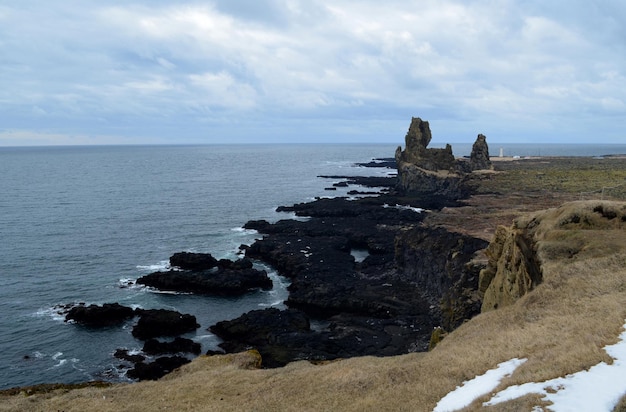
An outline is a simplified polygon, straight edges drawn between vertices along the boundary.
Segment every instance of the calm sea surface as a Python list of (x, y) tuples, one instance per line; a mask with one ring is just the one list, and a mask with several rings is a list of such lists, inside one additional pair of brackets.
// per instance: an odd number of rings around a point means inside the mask
[[(130, 336), (131, 325), (97, 330), (66, 323), (55, 309), (56, 305), (82, 302), (98, 304), (116, 302), (133, 307), (174, 309), (197, 317), (201, 327), (189, 337), (202, 344), (204, 351), (215, 348), (220, 341), (206, 329), (217, 321), (234, 318), (250, 310), (272, 306), (281, 307), (286, 295), (287, 282), (268, 268), (275, 285), (274, 290), (249, 294), (241, 298), (215, 298), (156, 293), (128, 284), (142, 275), (166, 268), (169, 255), (179, 251), (208, 252), (219, 258), (236, 258), (239, 245), (251, 243), (258, 234), (240, 229), (250, 219), (276, 220), (293, 216), (275, 212), (275, 207), (309, 200), (316, 196), (343, 195), (347, 189), (329, 192), (323, 189), (334, 183), (317, 175), (366, 175), (387, 174), (388, 170), (353, 167), (354, 162), (366, 162), (376, 157), (392, 157), (397, 145), (257, 145), (239, 146), (129, 146), (20, 148), (0, 148), (0, 389), (46, 382), (78, 382), (95, 379), (123, 380), (118, 367), (121, 362), (111, 356), (118, 347), (138, 351), (143, 344)], [(595, 156), (626, 152), (626, 145), (586, 146), (541, 145), (493, 145), (489, 146), (494, 156), (502, 146), (505, 155), (535, 156), (556, 155)], [(472, 145), (452, 145), (456, 156), (468, 155)]]

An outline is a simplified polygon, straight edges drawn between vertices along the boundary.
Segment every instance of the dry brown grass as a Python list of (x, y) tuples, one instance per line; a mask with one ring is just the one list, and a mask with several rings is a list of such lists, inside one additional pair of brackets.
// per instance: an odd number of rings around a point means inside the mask
[(626, 412), (626, 394), (624, 394), (624, 395), (614, 409), (613, 412)]
[[(316, 365), (299, 361), (278, 370), (248, 369), (258, 360), (254, 353), (199, 358), (158, 382), (146, 382), (102, 388), (88, 388), (31, 395), (4, 396), (0, 398), (0, 410), (83, 411), (153, 411), (164, 410), (187, 411), (374, 411), (430, 411), (442, 397), (464, 381), (495, 367), (499, 363), (515, 357), (529, 359), (499, 386), (552, 379), (587, 368), (601, 361), (612, 361), (602, 349), (605, 345), (615, 343), (626, 318), (626, 231), (620, 222), (598, 229), (595, 224), (585, 228), (560, 223), (563, 216), (573, 213), (583, 216), (591, 210), (590, 221), (596, 218), (593, 211), (598, 202), (569, 204), (565, 209), (538, 213), (542, 242), (539, 246), (543, 261), (544, 282), (511, 306), (479, 315), (448, 335), (432, 352), (385, 358), (356, 358)], [(464, 410), (516, 411), (529, 409), (543, 403), (537, 395), (529, 395), (520, 399), (484, 409), (481, 398)], [(569, 247), (576, 250), (572, 257), (561, 252)], [(613, 203), (605, 207), (625, 208), (625, 203)]]

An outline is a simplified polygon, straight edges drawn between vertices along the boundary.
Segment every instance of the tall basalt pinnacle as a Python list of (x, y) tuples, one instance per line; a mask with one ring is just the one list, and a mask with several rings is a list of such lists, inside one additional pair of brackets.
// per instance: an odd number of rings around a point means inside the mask
[(431, 140), (432, 136), (428, 122), (418, 117), (413, 117), (407, 133), (405, 137), (405, 147), (404, 151), (400, 146), (396, 151), (396, 160), (398, 163), (402, 162), (414, 165), (423, 169), (434, 171), (443, 170), (448, 170), (452, 168), (455, 160), (453, 155), (451, 146), (447, 144), (445, 149), (428, 149), (427, 147)]
[(461, 183), (461, 176), (455, 172), (455, 159), (449, 144), (443, 149), (437, 148), (426, 148), (432, 139), (429, 123), (419, 118), (413, 117), (408, 131), (405, 137), (405, 150), (398, 146), (395, 155), (398, 171), (398, 181), (396, 188), (399, 192), (408, 195), (417, 195), (436, 194), (458, 199), (464, 197), (464, 188)]
[(405, 137), (405, 153), (408, 161), (414, 162), (410, 159), (417, 159), (423, 156), (429, 143), (431, 142), (432, 136), (428, 122), (418, 118), (413, 117), (408, 131)]
[(489, 151), (485, 136), (483, 134), (479, 134), (472, 148), (470, 159), (470, 164), (471, 170), (482, 170), (491, 169), (492, 165), (490, 159)]

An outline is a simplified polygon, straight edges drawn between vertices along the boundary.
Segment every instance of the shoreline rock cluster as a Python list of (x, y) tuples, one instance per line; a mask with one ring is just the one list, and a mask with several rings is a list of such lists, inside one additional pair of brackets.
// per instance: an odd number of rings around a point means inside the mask
[[(278, 211), (289, 211), (308, 220), (249, 221), (243, 227), (259, 231), (264, 237), (242, 248), (246, 256), (238, 261), (218, 260), (209, 254), (181, 252), (170, 257), (171, 270), (153, 273), (138, 279), (137, 283), (157, 289), (206, 295), (239, 296), (253, 289), (270, 289), (272, 284), (265, 271), (253, 268), (253, 259), (269, 264), (291, 281), (286, 310), (270, 309), (251, 311), (235, 319), (219, 322), (208, 329), (224, 341), (219, 345), (228, 354), (254, 348), (261, 354), (264, 367), (279, 367), (296, 360), (320, 361), (366, 355), (385, 356), (428, 350), (433, 329), (450, 330), (480, 312), (479, 273), (483, 267), (473, 262), (474, 254), (488, 245), (484, 240), (461, 234), (422, 226), (423, 209), (436, 210), (457, 205), (472, 192), (465, 175), (475, 167), (488, 167), (488, 150), (484, 136), (479, 135), (470, 161), (455, 159), (449, 146), (444, 149), (426, 149), (431, 137), (428, 123), (414, 117), (407, 134), (405, 151), (398, 147), (395, 159), (378, 159), (361, 166), (397, 168), (398, 176), (385, 177), (324, 176), (342, 180), (341, 186), (357, 185), (378, 190), (350, 193), (376, 195), (354, 199), (339, 197), (318, 199), (312, 202), (280, 207)], [(178, 335), (195, 328), (153, 335), (135, 331), (150, 322), (149, 311), (135, 310), (116, 304), (99, 306), (79, 306), (70, 309), (66, 318), (91, 327), (110, 326), (138, 316), (139, 320), (133, 329), (133, 336), (146, 341), (144, 352), (177, 354), (146, 364), (144, 356), (118, 351), (118, 357), (132, 362), (136, 365), (128, 375), (140, 379), (155, 379), (188, 359), (179, 353), (197, 354), (197, 347)], [(161, 318), (167, 317), (175, 324), (191, 315), (158, 313)], [(159, 336), (178, 337), (173, 341), (154, 341)], [(174, 326), (167, 323), (156, 327), (163, 332)]]

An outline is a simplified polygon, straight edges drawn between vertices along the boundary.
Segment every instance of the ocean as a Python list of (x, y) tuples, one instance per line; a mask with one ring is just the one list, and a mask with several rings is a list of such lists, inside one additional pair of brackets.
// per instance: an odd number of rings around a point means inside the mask
[[(118, 347), (138, 352), (144, 343), (133, 338), (130, 332), (131, 326), (92, 329), (65, 322), (57, 310), (58, 305), (79, 303), (96, 304), (115, 302), (132, 307), (172, 309), (195, 315), (202, 327), (186, 336), (202, 344), (202, 350), (216, 349), (219, 340), (206, 329), (217, 321), (234, 318), (248, 311), (265, 307), (283, 307), (288, 282), (269, 267), (265, 267), (274, 282), (273, 290), (256, 292), (237, 298), (223, 298), (154, 292), (134, 285), (134, 279), (151, 272), (166, 269), (169, 256), (178, 251), (208, 252), (219, 258), (236, 259), (239, 245), (252, 243), (258, 234), (241, 228), (250, 219), (276, 220), (295, 216), (276, 212), (276, 207), (311, 200), (317, 196), (340, 196), (354, 188), (340, 188), (332, 192), (323, 190), (334, 182), (318, 175), (377, 175), (391, 173), (385, 169), (355, 167), (355, 163), (379, 157), (392, 157), (398, 145), (341, 145), (295, 145), (120, 146), (46, 147), (0, 147), (0, 389), (51, 382), (74, 383), (97, 379), (119, 381), (126, 379), (113, 354)], [(507, 156), (567, 155), (594, 156), (626, 153), (626, 145), (585, 146), (567, 145), (490, 145), (492, 155), (498, 155), (500, 147)], [(455, 156), (469, 155), (472, 145), (453, 145)]]

